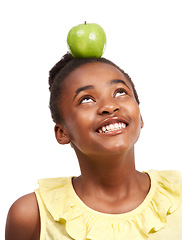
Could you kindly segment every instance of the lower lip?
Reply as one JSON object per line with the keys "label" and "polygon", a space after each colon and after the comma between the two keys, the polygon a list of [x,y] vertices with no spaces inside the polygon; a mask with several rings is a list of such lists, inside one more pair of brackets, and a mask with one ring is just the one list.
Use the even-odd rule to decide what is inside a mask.
{"label": "lower lip", "polygon": [[103,133],[98,133],[97,131],[97,134],[104,136],[113,136],[121,134],[125,132],[126,128],[121,128],[123,129],[114,130]]}

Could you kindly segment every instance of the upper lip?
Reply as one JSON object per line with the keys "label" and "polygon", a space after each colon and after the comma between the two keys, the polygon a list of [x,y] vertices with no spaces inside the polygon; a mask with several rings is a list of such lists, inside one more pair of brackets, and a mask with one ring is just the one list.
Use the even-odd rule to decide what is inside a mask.
{"label": "upper lip", "polygon": [[128,122],[125,118],[121,117],[109,117],[107,118],[102,121],[97,125],[96,130],[97,131],[104,126],[106,126],[110,124],[119,123],[119,122],[127,124],[126,125],[127,127],[129,123]]}

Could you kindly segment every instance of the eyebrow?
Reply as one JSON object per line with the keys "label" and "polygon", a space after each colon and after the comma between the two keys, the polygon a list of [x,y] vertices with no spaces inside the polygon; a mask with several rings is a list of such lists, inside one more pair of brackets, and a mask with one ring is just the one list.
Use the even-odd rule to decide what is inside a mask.
{"label": "eyebrow", "polygon": [[120,83],[125,85],[129,90],[130,88],[126,83],[124,80],[118,79],[113,79],[115,80],[111,80],[109,83],[110,85],[111,83],[111,85]]}
{"label": "eyebrow", "polygon": [[[79,88],[75,91],[75,95],[74,95],[73,100],[74,102],[74,100],[78,94],[82,91],[90,89],[94,89],[94,86],[92,85],[86,85],[88,86],[84,86]],[[124,80],[118,79],[114,79],[110,81],[109,84],[112,85],[120,83],[125,85],[129,90],[130,88],[129,87]]]}
{"label": "eyebrow", "polygon": [[84,86],[77,89],[73,98],[73,102],[74,100],[78,94],[82,91],[90,89],[94,89],[94,86],[92,85],[86,85],[88,86]]}

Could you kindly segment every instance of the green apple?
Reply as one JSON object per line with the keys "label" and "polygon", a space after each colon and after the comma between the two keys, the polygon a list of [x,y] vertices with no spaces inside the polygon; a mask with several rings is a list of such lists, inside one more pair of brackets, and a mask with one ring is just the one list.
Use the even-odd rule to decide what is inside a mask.
{"label": "green apple", "polygon": [[106,35],[102,27],[95,23],[91,23],[87,24],[86,21],[84,24],[80,24],[72,28],[71,29],[68,34],[67,39],[67,43],[70,51],[74,58],[90,58],[92,57],[99,58],[102,56],[105,49],[106,41]]}

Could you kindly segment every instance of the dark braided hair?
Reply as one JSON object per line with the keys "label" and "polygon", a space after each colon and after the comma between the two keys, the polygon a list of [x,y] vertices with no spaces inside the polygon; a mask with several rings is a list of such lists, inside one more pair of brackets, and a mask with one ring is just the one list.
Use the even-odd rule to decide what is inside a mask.
{"label": "dark braided hair", "polygon": [[73,58],[71,54],[67,52],[58,63],[56,63],[49,73],[49,80],[50,100],[49,105],[53,121],[56,123],[60,123],[64,122],[64,119],[58,107],[59,102],[61,98],[62,92],[64,88],[64,81],[69,74],[75,69],[80,66],[87,63],[98,62],[106,63],[111,65],[115,67],[121,71],[130,83],[132,87],[134,94],[136,100],[138,104],[140,103],[138,97],[135,87],[131,79],[127,73],[126,73],[116,65],[114,63],[107,59],[103,58],[76,58],[78,59]]}

